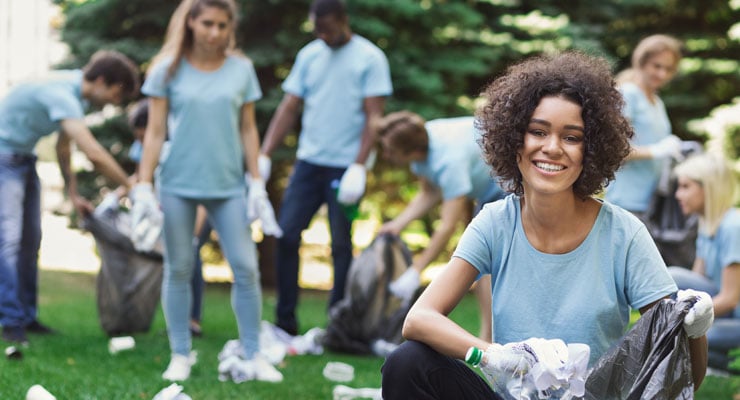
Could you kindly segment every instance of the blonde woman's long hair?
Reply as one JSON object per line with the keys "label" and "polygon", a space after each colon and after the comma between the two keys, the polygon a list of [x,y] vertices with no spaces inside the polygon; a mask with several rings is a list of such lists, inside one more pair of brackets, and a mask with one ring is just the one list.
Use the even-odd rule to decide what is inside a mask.
{"label": "blonde woman's long hair", "polygon": [[715,234],[726,212],[733,207],[734,194],[736,187],[736,178],[726,159],[720,155],[707,152],[690,157],[675,167],[674,174],[679,177],[690,179],[700,184],[704,191],[704,211],[699,220],[699,230],[711,237]]}
{"label": "blonde woman's long hair", "polygon": [[171,17],[168,26],[164,44],[158,53],[154,58],[151,65],[155,65],[160,62],[165,58],[172,57],[172,61],[167,70],[166,79],[169,80],[173,77],[183,57],[192,49],[194,40],[192,31],[188,27],[188,20],[192,18],[197,18],[203,11],[206,7],[213,7],[221,9],[227,12],[232,23],[232,29],[228,43],[224,49],[224,53],[228,54],[236,50],[236,39],[235,35],[237,22],[238,12],[236,4],[233,0],[183,0],[178,6]]}
{"label": "blonde woman's long hair", "polygon": [[644,38],[638,44],[633,51],[631,59],[631,67],[617,74],[615,79],[617,83],[636,82],[638,78],[638,72],[648,61],[652,57],[667,50],[671,52],[675,59],[675,63],[674,67],[677,67],[682,57],[683,45],[681,41],[671,36],[660,34],[656,34]]}

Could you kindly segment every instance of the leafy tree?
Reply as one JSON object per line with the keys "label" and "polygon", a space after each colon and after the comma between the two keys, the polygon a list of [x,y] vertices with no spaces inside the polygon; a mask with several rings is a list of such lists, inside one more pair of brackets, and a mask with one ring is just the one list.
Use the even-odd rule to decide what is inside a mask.
{"label": "leafy tree", "polygon": [[[532,54],[575,48],[606,57],[613,62],[615,72],[628,66],[632,49],[642,37],[655,33],[673,34],[686,44],[686,55],[679,74],[662,94],[676,134],[683,138],[705,140],[703,133],[690,131],[688,121],[707,116],[715,107],[732,102],[740,87],[740,38],[730,36],[740,18],[737,1],[719,0],[609,0],[596,3],[583,0],[347,0],[353,30],[371,40],[384,50],[390,62],[394,91],[386,110],[410,109],[429,119],[470,114],[483,87],[512,62]],[[70,45],[71,56],[64,66],[81,66],[98,48],[114,48],[129,55],[145,69],[162,42],[169,18],[179,0],[54,0],[65,9],[66,19],[61,38]],[[254,62],[264,95],[257,105],[257,120],[262,133],[265,129],[282,95],[280,85],[289,71],[298,50],[312,38],[307,16],[310,0],[238,0],[241,12],[238,44]],[[391,170],[380,161],[370,179],[367,200],[376,215],[400,209],[400,201],[414,195],[408,172]],[[285,185],[297,141],[295,131],[275,156],[275,176],[268,189],[276,199]],[[127,147],[131,139],[116,129],[107,133]]]}

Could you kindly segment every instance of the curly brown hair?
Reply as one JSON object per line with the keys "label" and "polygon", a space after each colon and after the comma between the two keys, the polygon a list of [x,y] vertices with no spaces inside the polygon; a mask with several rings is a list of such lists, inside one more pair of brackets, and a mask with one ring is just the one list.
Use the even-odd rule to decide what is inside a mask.
{"label": "curly brown hair", "polygon": [[543,55],[530,58],[507,68],[504,75],[494,80],[483,92],[486,102],[476,113],[476,125],[483,133],[479,141],[484,157],[506,189],[523,196],[522,175],[518,168],[518,152],[523,146],[525,132],[534,111],[542,98],[555,96],[564,98],[581,106],[585,130],[584,145],[583,170],[573,186],[574,195],[584,199],[603,190],[630,151],[630,139],[634,134],[633,128],[621,111],[624,103],[621,94],[616,88],[609,64],[605,59],[587,55],[574,50],[554,55]]}

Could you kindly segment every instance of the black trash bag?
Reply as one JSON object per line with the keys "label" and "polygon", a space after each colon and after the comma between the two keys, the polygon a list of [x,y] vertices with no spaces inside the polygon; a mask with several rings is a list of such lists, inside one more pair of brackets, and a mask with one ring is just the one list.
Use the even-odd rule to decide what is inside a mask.
{"label": "black trash bag", "polygon": [[403,339],[401,333],[402,325],[412,302],[405,303],[391,294],[388,285],[406,271],[411,262],[411,252],[397,235],[380,235],[352,262],[348,275],[344,298],[330,308],[328,325],[321,341],[324,347],[333,351],[355,354],[372,354],[371,342],[381,339],[394,344],[400,344]]}
{"label": "black trash bag", "polygon": [[[645,223],[659,250],[666,264],[670,266],[681,266],[689,269],[693,264],[695,257],[695,244],[698,232],[698,215],[684,216],[675,197],[675,193],[678,185],[676,177],[671,173],[675,164],[674,160],[665,163],[657,188],[652,198],[645,216]],[[702,147],[699,142],[682,142],[682,153],[684,157],[702,152]]]}
{"label": "black trash bag", "polygon": [[656,192],[652,199],[648,210],[646,226],[654,240],[665,263],[670,266],[679,266],[690,268],[693,264],[695,257],[695,244],[698,233],[698,219],[697,215],[684,216],[675,197],[677,182],[675,178],[671,178],[666,192]]}
{"label": "black trash bag", "polygon": [[102,329],[110,336],[146,332],[150,329],[154,314],[159,303],[163,275],[162,256],[160,250],[144,253],[136,251],[126,232],[128,228],[130,219],[126,212],[115,210],[109,210],[101,215],[89,215],[83,222],[83,227],[93,234],[101,261],[101,266],[97,278],[97,308]]}
{"label": "black trash bag", "polygon": [[689,340],[683,328],[683,319],[693,302],[677,302],[667,299],[658,303],[642,316],[618,344],[600,358],[587,377],[585,399],[592,400],[615,399],[636,400],[641,399],[660,400],[693,399],[694,387],[689,349]]}

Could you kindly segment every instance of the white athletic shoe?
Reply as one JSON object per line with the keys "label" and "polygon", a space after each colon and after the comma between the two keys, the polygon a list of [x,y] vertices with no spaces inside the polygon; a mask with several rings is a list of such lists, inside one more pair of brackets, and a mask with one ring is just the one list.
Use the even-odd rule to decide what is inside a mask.
{"label": "white athletic shoe", "polygon": [[167,368],[162,375],[163,379],[171,381],[183,381],[188,379],[191,371],[191,368],[196,362],[197,353],[193,351],[189,356],[172,353],[171,360]]}
{"label": "white athletic shoe", "polygon": [[251,360],[247,362],[253,363],[256,372],[255,379],[260,381],[273,382],[280,382],[283,380],[283,376],[281,372],[276,369],[260,352]]}
{"label": "white athletic shoe", "polygon": [[234,356],[224,360],[219,364],[219,379],[224,382],[230,378],[236,383],[241,383],[246,381],[255,380],[269,382],[282,382],[283,376],[262,354],[257,354],[252,360],[244,360]]}

